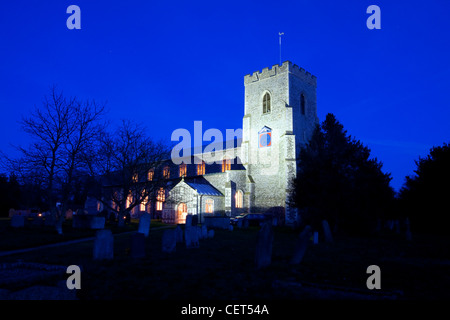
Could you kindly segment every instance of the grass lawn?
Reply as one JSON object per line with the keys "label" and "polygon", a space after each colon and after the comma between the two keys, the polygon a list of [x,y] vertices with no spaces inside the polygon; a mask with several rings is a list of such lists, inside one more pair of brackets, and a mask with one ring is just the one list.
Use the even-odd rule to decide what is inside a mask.
{"label": "grass lawn", "polygon": [[[24,228],[12,228],[10,225],[10,218],[2,218],[0,221],[0,251],[6,251],[27,248],[56,243],[95,236],[95,230],[85,229],[73,229],[71,220],[64,221],[62,226],[63,230],[63,234],[59,235],[56,231],[55,227],[42,225],[42,226],[33,225],[33,219],[31,218],[26,219]],[[111,229],[113,233],[117,233],[137,230],[139,221],[132,219],[130,224],[121,228],[107,223],[106,228]]]}
{"label": "grass lawn", "polygon": [[394,233],[379,239],[336,237],[333,244],[320,243],[316,245],[310,245],[301,264],[293,266],[289,264],[297,232],[288,228],[275,228],[272,259],[272,264],[263,270],[254,270],[254,257],[258,228],[237,229],[233,231],[215,230],[215,238],[200,240],[200,249],[186,249],[182,244],[177,244],[176,252],[169,254],[161,252],[161,240],[164,229],[157,229],[158,222],[152,223],[152,229],[146,241],[146,258],[134,259],[129,256],[131,234],[115,235],[114,250],[115,258],[111,261],[92,261],[93,241],[37,250],[21,254],[0,257],[0,262],[14,262],[20,259],[24,261],[67,266],[75,264],[82,268],[82,289],[77,291],[78,298],[87,300],[102,299],[144,299],[148,300],[171,299],[195,300],[270,299],[353,299],[352,291],[362,293],[356,297],[374,297],[366,287],[367,267],[374,264],[381,268],[382,293],[393,294],[399,299],[441,300],[450,298],[448,291],[450,284],[450,256],[448,251],[450,239],[445,237],[415,236],[412,242],[407,242]]}

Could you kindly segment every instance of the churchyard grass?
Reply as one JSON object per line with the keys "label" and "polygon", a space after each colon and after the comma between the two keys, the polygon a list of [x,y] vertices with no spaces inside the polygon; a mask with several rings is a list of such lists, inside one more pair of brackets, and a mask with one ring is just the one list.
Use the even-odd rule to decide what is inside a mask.
{"label": "churchyard grass", "polygon": [[[95,236],[95,230],[87,229],[73,229],[71,220],[64,221],[62,226],[63,234],[59,236],[54,226],[39,226],[33,225],[33,218],[27,218],[24,228],[14,228],[10,226],[10,218],[4,218],[0,220],[0,252],[5,251],[21,249],[74,240]],[[138,220],[131,219],[131,223],[121,228],[107,223],[105,227],[111,229],[113,233],[132,231],[137,230]]]}
{"label": "churchyard grass", "polygon": [[259,227],[252,227],[246,230],[237,229],[233,231],[215,230],[214,238],[200,240],[200,248],[187,249],[184,244],[177,243],[175,252],[169,253],[162,252],[161,243],[164,228],[156,228],[153,224],[149,236],[145,241],[145,258],[132,258],[130,254],[131,234],[116,234],[114,238],[114,260],[94,261],[92,257],[93,241],[79,243],[29,252],[0,258],[2,262],[26,261],[67,266],[75,264],[82,268],[81,290],[77,292],[78,299],[182,299],[187,300],[206,299],[371,299],[377,296],[366,287],[367,267],[374,264],[381,268],[381,288],[385,298],[408,299],[448,299],[450,260],[448,250],[450,239],[446,237],[417,236],[410,242],[395,234],[390,234],[380,238],[360,238],[336,236],[333,243],[320,242],[317,246],[310,243],[300,264],[290,265],[294,240],[299,233],[288,228],[275,228],[271,265],[256,271],[254,258]]}

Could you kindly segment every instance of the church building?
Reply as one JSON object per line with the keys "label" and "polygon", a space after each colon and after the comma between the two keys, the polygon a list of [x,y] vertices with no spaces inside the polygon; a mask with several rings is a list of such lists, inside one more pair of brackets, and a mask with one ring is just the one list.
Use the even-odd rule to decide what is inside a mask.
{"label": "church building", "polygon": [[207,215],[224,215],[232,217],[242,213],[270,213],[277,217],[281,223],[291,224],[297,220],[297,211],[288,205],[290,183],[297,173],[297,158],[300,150],[309,140],[318,122],[316,96],[316,77],[289,61],[244,76],[245,96],[242,125],[242,139],[229,148],[215,154],[216,150],[191,155],[191,160],[178,164],[171,159],[165,161],[153,171],[148,172],[148,179],[157,178],[163,182],[150,200],[134,208],[131,213],[136,214],[142,210],[151,214],[153,218],[160,218],[167,223],[184,223],[187,214],[197,215],[201,222]]}
{"label": "church building", "polygon": [[316,97],[316,77],[288,60],[281,65],[277,65],[244,76],[245,94],[242,134],[242,141],[230,149],[222,150],[223,159],[212,164],[205,163],[202,159],[214,157],[214,154],[194,154],[200,160],[190,164],[170,165],[163,169],[168,180],[164,193],[160,198],[163,202],[157,209],[161,209],[162,218],[168,222],[183,223],[187,214],[199,215],[200,220],[206,215],[220,215],[235,216],[241,213],[271,213],[281,218],[288,224],[296,220],[297,211],[288,206],[289,186],[291,180],[296,176],[297,166],[297,157],[301,148],[308,142],[318,121]]}

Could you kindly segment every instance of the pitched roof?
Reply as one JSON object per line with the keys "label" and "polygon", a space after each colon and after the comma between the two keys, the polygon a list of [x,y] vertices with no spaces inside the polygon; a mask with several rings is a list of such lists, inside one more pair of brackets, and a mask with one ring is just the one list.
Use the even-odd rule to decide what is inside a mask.
{"label": "pitched roof", "polygon": [[224,195],[208,182],[200,182],[202,183],[187,181],[185,179],[185,183],[195,190],[198,194],[202,195],[217,196],[222,196]]}

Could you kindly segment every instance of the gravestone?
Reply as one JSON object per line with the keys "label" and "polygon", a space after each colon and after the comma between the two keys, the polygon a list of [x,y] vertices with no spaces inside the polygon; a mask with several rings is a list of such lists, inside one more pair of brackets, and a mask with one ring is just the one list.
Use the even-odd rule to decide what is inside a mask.
{"label": "gravestone", "polygon": [[208,230],[207,234],[208,238],[213,238],[215,233],[214,230],[210,229],[212,230]]}
{"label": "gravestone", "polygon": [[138,233],[133,233],[131,236],[131,248],[130,253],[132,258],[141,258],[145,257],[145,235],[142,233],[136,232]]}
{"label": "gravestone", "polygon": [[199,247],[198,232],[198,228],[196,227],[186,227],[185,230],[185,237],[186,247],[190,249],[191,248],[197,248]]}
{"label": "gravestone", "polygon": [[199,226],[194,227],[197,229],[197,236],[199,240],[203,239],[203,235],[202,228]]}
{"label": "gravestone", "polygon": [[312,234],[311,228],[308,224],[300,234],[295,245],[294,253],[292,258],[291,260],[291,264],[299,264],[303,258],[303,257],[305,253],[310,239]]}
{"label": "gravestone", "polygon": [[104,229],[105,223],[105,217],[101,217],[93,216],[91,217],[90,218],[90,229]]}
{"label": "gravestone", "polygon": [[11,217],[11,227],[18,228],[24,227],[25,223],[25,217],[20,215],[15,215]]}
{"label": "gravestone", "polygon": [[178,225],[175,230],[176,230],[176,243],[183,243],[184,239],[183,238],[183,232],[182,228]]}
{"label": "gravestone", "polygon": [[185,223],[186,227],[188,227],[192,226],[192,216],[193,215],[190,214],[186,215]]}
{"label": "gravestone", "polygon": [[313,234],[313,244],[318,244],[319,240],[319,234],[316,230]]}
{"label": "gravestone", "polygon": [[234,229],[233,225],[229,225],[228,229],[229,231],[233,231]]}
{"label": "gravestone", "polygon": [[271,261],[272,250],[273,238],[273,231],[270,223],[264,223],[258,233],[257,244],[256,249],[255,260],[256,268],[258,269],[266,267],[270,265]]}
{"label": "gravestone", "polygon": [[140,218],[139,221],[139,225],[138,232],[144,234],[146,238],[147,237],[148,237],[150,229],[151,219],[151,218],[150,214],[146,213],[143,213]]}
{"label": "gravestone", "polygon": [[113,259],[113,247],[114,239],[111,230],[107,229],[103,229],[96,232],[96,237],[94,243],[93,256],[94,260]]}
{"label": "gravestone", "polygon": [[11,208],[10,210],[9,208],[9,217],[11,218],[16,214],[15,209]]}
{"label": "gravestone", "polygon": [[177,233],[176,229],[170,229],[164,231],[162,239],[162,251],[168,253],[170,253],[175,252],[176,248],[177,238]]}
{"label": "gravestone", "polygon": [[325,241],[329,243],[332,243],[333,241],[332,233],[331,232],[328,222],[325,220],[323,220],[322,223],[324,233]]}

